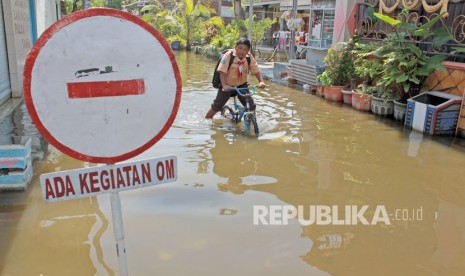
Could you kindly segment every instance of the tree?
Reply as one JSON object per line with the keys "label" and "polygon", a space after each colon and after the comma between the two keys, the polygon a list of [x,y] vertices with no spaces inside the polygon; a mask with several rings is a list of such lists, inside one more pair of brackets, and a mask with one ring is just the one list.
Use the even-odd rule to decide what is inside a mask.
{"label": "tree", "polygon": [[190,50],[191,48],[192,37],[194,32],[200,28],[205,28],[206,22],[210,19],[210,15],[214,12],[210,7],[203,4],[202,1],[197,1],[194,4],[194,0],[183,0],[178,3],[175,9],[174,17],[181,26],[182,28],[181,36],[186,39],[186,50]]}
{"label": "tree", "polygon": [[[266,18],[257,21],[253,20],[252,25],[252,42],[251,40],[252,46],[252,52],[254,52],[256,48],[256,45],[264,38],[265,32],[267,32],[276,21],[276,19]],[[243,25],[248,26],[249,19],[246,19]],[[254,14],[253,19],[255,19],[255,15]]]}
{"label": "tree", "polygon": [[[76,11],[81,10],[84,5],[84,0],[65,0],[65,10],[66,14],[69,14]],[[105,7],[105,0],[91,0],[91,7]],[[115,1],[119,1],[120,5],[120,9],[121,7],[121,0],[112,0]]]}
{"label": "tree", "polygon": [[[241,27],[248,26],[249,19],[244,20],[233,20],[226,28],[222,28],[218,34],[212,38],[210,45],[222,50],[222,49],[226,49],[233,48],[238,38],[243,36],[239,31]],[[252,23],[252,52],[253,52],[257,43],[262,40],[265,34],[276,21],[266,17],[266,19],[254,21]]]}
{"label": "tree", "polygon": [[[235,20],[238,21],[244,21],[245,19],[245,12],[243,8],[242,7],[241,0],[234,0],[234,10]],[[239,27],[238,31],[240,32],[240,36],[244,37],[247,36],[247,25],[239,25]]]}
{"label": "tree", "polygon": [[200,43],[208,41],[217,33],[220,28],[224,28],[222,19],[218,16],[210,17],[214,11],[210,7],[208,1],[181,0],[172,2],[173,8],[164,7],[159,1],[151,5],[145,7],[140,11],[145,13],[143,19],[152,25],[162,33],[168,41],[173,41],[177,40],[186,45],[186,50],[190,50],[192,42],[195,41]]}
{"label": "tree", "polygon": [[[148,5],[141,9],[141,12],[144,12],[142,19],[151,25],[156,29],[166,38],[170,41],[175,40],[179,40],[179,38],[173,38],[178,36],[181,32],[181,27],[178,23],[174,18],[172,12],[166,9],[156,9],[154,5]],[[186,41],[180,41],[185,42]]]}

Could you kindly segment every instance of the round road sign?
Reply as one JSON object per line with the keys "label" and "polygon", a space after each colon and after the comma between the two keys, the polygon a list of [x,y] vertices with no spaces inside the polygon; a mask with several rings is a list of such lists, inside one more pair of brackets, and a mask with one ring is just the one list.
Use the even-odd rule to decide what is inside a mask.
{"label": "round road sign", "polygon": [[30,115],[37,128],[50,143],[63,152],[77,159],[98,163],[113,163],[125,160],[141,153],[156,143],[167,132],[174,120],[179,107],[181,94],[181,79],[174,55],[169,46],[160,33],[138,17],[116,10],[99,8],[76,12],[58,21],[44,32],[35,44],[27,58],[24,71],[24,89],[25,101]]}

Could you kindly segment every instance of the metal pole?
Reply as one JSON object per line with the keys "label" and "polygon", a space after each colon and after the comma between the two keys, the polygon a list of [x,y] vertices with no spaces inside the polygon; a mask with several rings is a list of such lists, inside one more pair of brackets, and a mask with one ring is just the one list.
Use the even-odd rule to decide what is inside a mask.
{"label": "metal pole", "polygon": [[84,0],[83,5],[84,5],[83,9],[90,9],[91,7],[91,0]]}
{"label": "metal pole", "polygon": [[253,0],[250,0],[249,11],[249,16],[248,33],[248,38],[251,42],[252,44],[252,30],[253,14]]}
{"label": "metal pole", "polygon": [[[291,36],[289,54],[289,60],[294,58],[294,54],[295,38],[295,30],[291,30]],[[293,13],[292,18],[295,19],[296,19],[297,15],[297,0],[293,0],[293,7],[292,9]]]}
{"label": "metal pole", "polygon": [[111,207],[112,213],[113,227],[116,244],[117,255],[119,260],[120,275],[127,276],[128,274],[126,255],[125,249],[124,234],[122,215],[120,198],[118,192],[111,192]]}
{"label": "metal pole", "polygon": [[221,12],[222,8],[222,0],[219,0],[218,3],[218,12],[217,12],[220,17],[222,16]]}

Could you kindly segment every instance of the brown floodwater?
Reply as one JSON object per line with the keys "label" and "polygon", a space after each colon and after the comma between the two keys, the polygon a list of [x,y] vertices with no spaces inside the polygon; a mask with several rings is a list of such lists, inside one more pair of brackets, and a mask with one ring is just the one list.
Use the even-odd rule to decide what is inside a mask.
{"label": "brown floodwater", "polygon": [[[128,270],[130,275],[449,275],[465,275],[465,140],[446,137],[431,137],[402,127],[399,123],[338,104],[330,104],[315,96],[296,89],[267,82],[268,86],[256,94],[257,114],[261,135],[257,138],[245,135],[242,124],[235,125],[217,115],[213,121],[202,119],[216,92],[210,87],[211,75],[215,62],[195,53],[178,52],[177,59],[183,82],[182,102],[175,122],[163,139],[133,160],[175,154],[178,159],[178,182],[120,193],[123,214]],[[39,174],[85,167],[92,165],[66,156],[44,142],[33,129],[23,106],[13,113],[10,123],[2,127],[2,134],[29,134],[34,136],[34,178],[26,192],[0,192],[0,275],[119,275],[119,270],[114,239],[109,195],[45,204],[42,199]],[[280,216],[293,206],[306,218],[319,214],[314,209],[331,210],[331,218],[310,223],[292,217],[287,224]],[[254,221],[254,206],[271,214]],[[351,213],[352,209],[362,211],[365,205],[366,211],[362,215],[368,223]]]}

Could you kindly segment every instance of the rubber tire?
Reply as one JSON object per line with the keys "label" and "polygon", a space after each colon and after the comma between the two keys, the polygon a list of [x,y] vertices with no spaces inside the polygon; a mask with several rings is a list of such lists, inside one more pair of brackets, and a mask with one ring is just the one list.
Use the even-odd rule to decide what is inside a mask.
{"label": "rubber tire", "polygon": [[248,123],[248,130],[246,132],[247,135],[250,129],[252,125],[253,126],[255,135],[257,138],[259,135],[259,130],[255,115],[249,113],[246,119]]}
{"label": "rubber tire", "polygon": [[[231,119],[234,123],[235,122],[237,121],[236,117],[237,117],[233,110],[228,106],[225,106],[222,108],[221,115],[224,117],[228,119]],[[230,118],[229,117],[230,115]]]}

